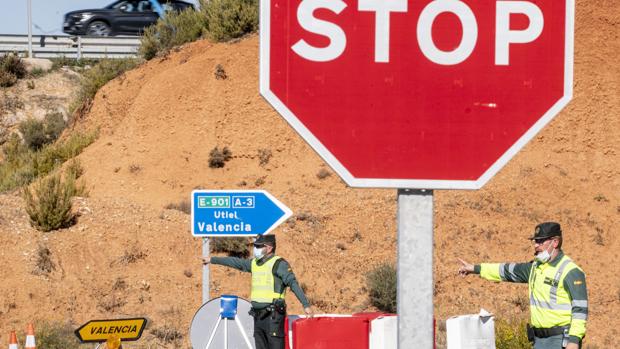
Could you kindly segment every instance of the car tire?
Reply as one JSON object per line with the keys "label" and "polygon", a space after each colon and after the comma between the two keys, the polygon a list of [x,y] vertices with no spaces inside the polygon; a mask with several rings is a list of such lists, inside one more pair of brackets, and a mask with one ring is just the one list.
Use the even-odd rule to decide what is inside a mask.
{"label": "car tire", "polygon": [[106,23],[102,21],[94,21],[90,23],[89,23],[86,30],[86,35],[93,36],[110,36],[111,34],[111,30],[110,26]]}

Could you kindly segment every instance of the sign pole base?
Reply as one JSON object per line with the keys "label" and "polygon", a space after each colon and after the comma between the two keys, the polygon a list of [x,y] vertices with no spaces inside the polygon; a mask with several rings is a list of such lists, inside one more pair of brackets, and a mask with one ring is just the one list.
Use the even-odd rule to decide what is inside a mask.
{"label": "sign pole base", "polygon": [[430,349],[434,348],[433,322],[433,190],[399,189],[397,211],[398,234],[397,275],[398,349]]}

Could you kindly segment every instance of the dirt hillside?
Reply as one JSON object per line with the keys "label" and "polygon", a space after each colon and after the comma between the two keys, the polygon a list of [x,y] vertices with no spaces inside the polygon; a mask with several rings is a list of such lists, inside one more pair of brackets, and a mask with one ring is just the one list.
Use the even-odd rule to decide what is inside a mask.
{"label": "dirt hillside", "polygon": [[[30,227],[20,198],[15,195],[0,195],[0,276],[4,281],[0,291],[0,329],[23,326],[27,319],[56,319],[78,325],[90,319],[124,315],[145,315],[153,319],[152,328],[172,327],[185,335],[194,312],[200,304],[200,243],[189,235],[189,216],[163,207],[187,198],[193,188],[224,189],[265,188],[298,214],[276,231],[279,253],[289,260],[319,312],[348,313],[370,309],[363,275],[379,264],[396,260],[396,190],[349,189],[258,94],[258,36],[252,36],[235,43],[215,45],[201,40],[145,64],[105,86],[97,95],[93,108],[77,128],[101,128],[101,137],[80,156],[91,195],[75,203],[81,215],[75,227],[43,235]],[[613,228],[620,215],[619,156],[620,132],[620,65],[614,57],[620,50],[620,11],[615,0],[577,2],[575,56],[575,95],[570,105],[514,158],[489,184],[479,191],[435,191],[435,310],[439,319],[484,308],[504,318],[527,316],[526,285],[494,284],[474,278],[462,279],[455,276],[457,256],[473,261],[524,261],[532,257],[532,246],[526,239],[539,221],[552,220],[562,222],[566,239],[564,250],[580,264],[588,275],[590,317],[587,344],[612,349],[619,341],[620,277],[617,273],[619,241]],[[227,293],[248,297],[249,279],[245,275],[219,267],[212,267],[212,296]],[[48,275],[34,275],[37,251],[41,245],[48,247],[56,269]],[[208,168],[209,152],[215,147],[229,147],[234,157],[221,169]],[[268,164],[260,164],[259,150],[272,152]],[[301,312],[300,304],[289,294],[291,313]],[[219,63],[229,78],[216,80],[215,72]],[[327,170],[331,176],[316,176]],[[6,339],[2,330],[0,343]]]}

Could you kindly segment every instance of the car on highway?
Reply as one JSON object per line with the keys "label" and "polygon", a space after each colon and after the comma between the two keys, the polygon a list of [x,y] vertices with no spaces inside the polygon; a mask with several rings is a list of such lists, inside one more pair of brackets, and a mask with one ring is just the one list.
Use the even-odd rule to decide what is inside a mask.
{"label": "car on highway", "polygon": [[[159,18],[159,14],[154,10],[150,0],[118,0],[101,9],[90,9],[74,11],[65,14],[63,26],[63,32],[70,35],[103,36],[128,35],[139,35],[143,32],[145,28],[157,22]],[[160,0],[159,3],[165,11],[181,11],[194,8],[192,4],[187,2],[176,0],[168,0],[164,1]]]}

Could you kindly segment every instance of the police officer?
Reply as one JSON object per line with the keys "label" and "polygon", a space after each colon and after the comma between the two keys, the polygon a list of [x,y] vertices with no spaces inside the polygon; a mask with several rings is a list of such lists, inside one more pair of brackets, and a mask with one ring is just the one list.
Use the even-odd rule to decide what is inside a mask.
{"label": "police officer", "polygon": [[203,259],[204,264],[211,263],[231,267],[246,272],[252,272],[251,299],[252,308],[250,313],[254,318],[254,336],[256,349],[284,349],[284,326],[286,319],[286,305],[284,300],[286,287],[290,287],[304,308],[304,312],[309,316],[313,316],[313,311],[288,262],[279,256],[275,255],[276,245],[275,235],[262,235],[253,242],[254,247],[253,251],[254,259],[244,259],[232,257],[212,257]]}
{"label": "police officer", "polygon": [[527,263],[509,263],[493,264],[485,263],[477,265],[473,265],[460,259],[459,273],[463,276],[474,273],[488,280],[528,283],[529,287],[531,322],[528,326],[528,338],[534,342],[534,349],[579,349],[586,330],[586,325],[588,310],[587,292],[584,272],[573,260],[562,252],[562,234],[560,224],[553,222],[546,222],[536,226],[534,235],[530,239],[534,242],[535,259]]}

